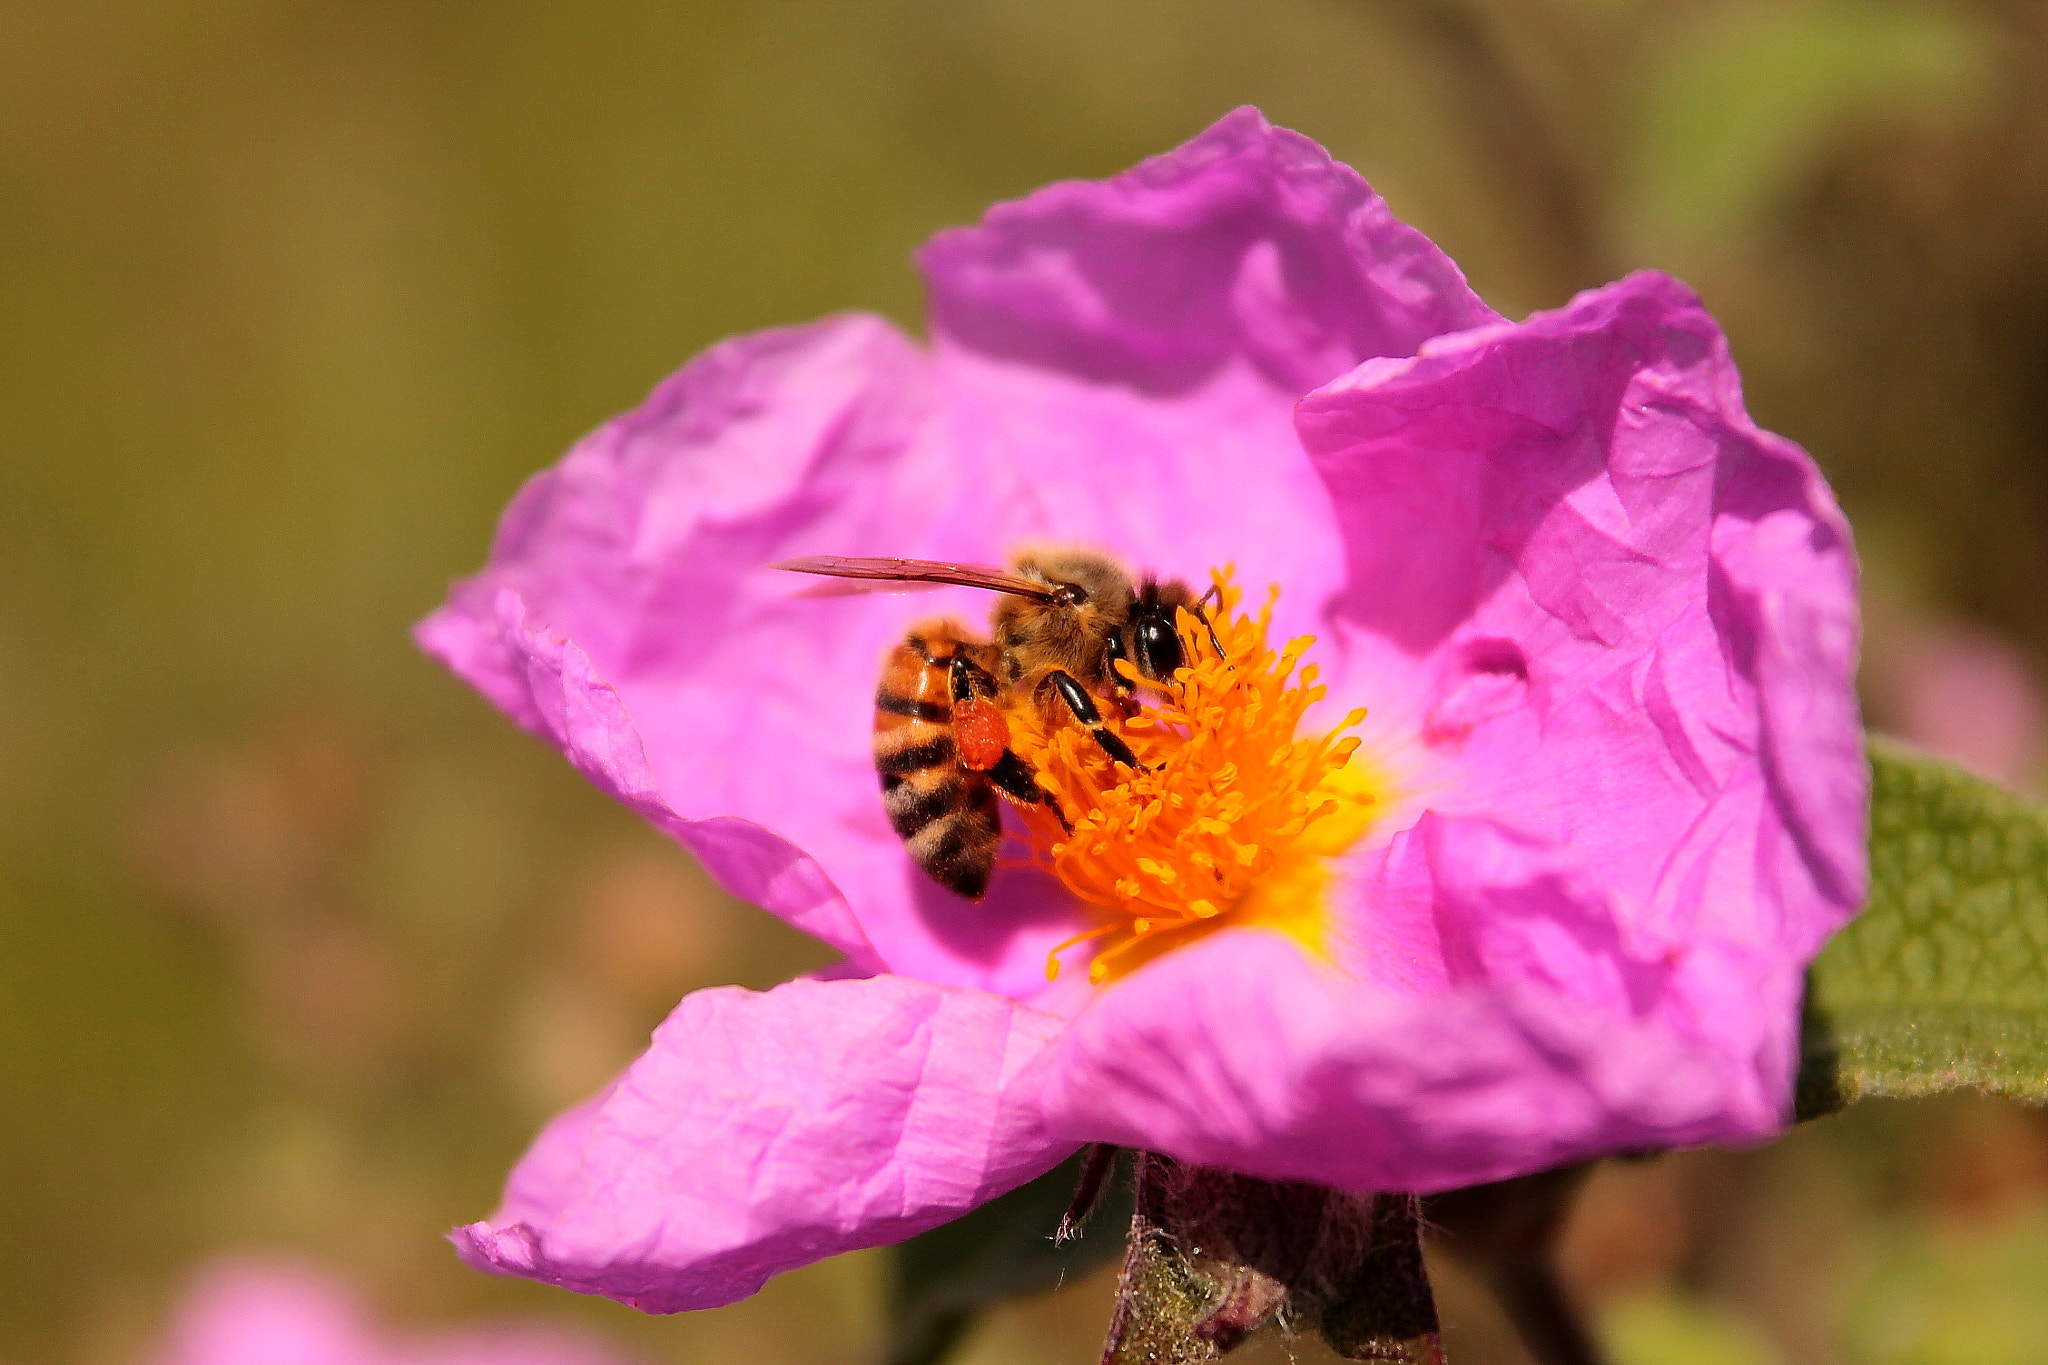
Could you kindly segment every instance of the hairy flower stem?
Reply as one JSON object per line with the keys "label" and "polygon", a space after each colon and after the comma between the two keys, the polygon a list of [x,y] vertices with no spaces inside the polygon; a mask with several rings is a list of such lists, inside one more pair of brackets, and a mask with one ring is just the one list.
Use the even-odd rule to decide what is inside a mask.
{"label": "hairy flower stem", "polygon": [[1136,1154],[1135,1209],[1123,1273],[1102,1361],[1106,1365],[1194,1365],[1219,1359],[1269,1322],[1290,1333],[1317,1329],[1341,1358],[1397,1365],[1443,1365],[1436,1314],[1422,1261],[1417,1200],[1408,1194],[1348,1195],[1303,1183],[1273,1182],[1180,1164],[1158,1154]]}

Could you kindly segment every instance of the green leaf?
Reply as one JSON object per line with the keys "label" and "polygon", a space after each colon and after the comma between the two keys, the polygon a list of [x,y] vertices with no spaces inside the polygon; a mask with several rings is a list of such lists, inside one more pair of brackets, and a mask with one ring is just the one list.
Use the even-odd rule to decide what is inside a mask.
{"label": "green leaf", "polygon": [[1809,973],[1808,1005],[1799,1093],[1799,1117],[1815,1117],[1865,1096],[1919,1096],[1960,1088],[1975,1088],[2035,1103],[2048,1102],[2048,823],[2041,809],[1981,778],[1883,741],[1872,742],[1871,896],[1866,910],[1829,943]]}

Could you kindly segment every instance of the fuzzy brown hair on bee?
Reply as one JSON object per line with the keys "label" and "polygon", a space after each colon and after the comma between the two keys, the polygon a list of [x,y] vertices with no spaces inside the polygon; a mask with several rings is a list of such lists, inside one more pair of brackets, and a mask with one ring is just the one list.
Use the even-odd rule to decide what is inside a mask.
{"label": "fuzzy brown hair on bee", "polygon": [[1137,760],[1122,738],[1104,725],[1097,699],[1128,707],[1134,684],[1115,665],[1126,659],[1142,681],[1163,686],[1187,660],[1175,613],[1184,608],[1201,618],[1203,600],[1178,581],[1134,580],[1113,558],[1083,548],[1021,552],[1006,570],[931,561],[818,557],[781,562],[773,567],[861,582],[853,591],[900,591],[945,584],[979,587],[1001,594],[991,614],[991,641],[977,640],[949,619],[920,622],[886,655],[876,697],[874,753],[886,814],[914,861],[943,886],[973,901],[985,895],[1000,841],[999,795],[1023,806],[1047,805],[1066,822],[1027,764],[1009,747],[1005,712],[1030,705],[1050,724],[1074,723],[1087,729],[1113,762],[1136,768]]}
{"label": "fuzzy brown hair on bee", "polygon": [[1141,589],[1116,561],[1090,550],[1053,550],[1022,553],[1012,561],[1017,576],[1047,586],[1047,598],[1007,595],[999,599],[992,612],[992,630],[1003,664],[1005,683],[1051,709],[1061,704],[1047,682],[1055,671],[1068,674],[1090,692],[1123,695],[1132,684],[1113,667],[1117,659],[1130,659],[1145,680],[1164,683],[1185,662],[1175,617],[1176,608],[1199,609],[1196,597],[1183,583],[1145,580]]}

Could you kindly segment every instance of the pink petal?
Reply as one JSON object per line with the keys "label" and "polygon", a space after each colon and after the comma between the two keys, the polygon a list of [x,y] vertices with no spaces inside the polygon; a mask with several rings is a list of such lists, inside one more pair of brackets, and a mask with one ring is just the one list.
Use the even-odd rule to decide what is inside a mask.
{"label": "pink petal", "polygon": [[218,1261],[205,1269],[181,1303],[167,1341],[154,1359],[157,1365],[617,1365],[621,1358],[583,1333],[550,1324],[503,1321],[418,1337],[386,1336],[374,1327],[357,1297],[332,1277],[289,1261],[251,1257]]}
{"label": "pink petal", "polygon": [[[619,690],[598,673],[588,654],[570,640],[529,624],[527,602],[511,587],[500,587],[487,616],[475,600],[447,607],[422,623],[418,633],[423,647],[475,684],[525,727],[555,744],[589,780],[689,847],[731,892],[767,908],[844,952],[857,969],[874,969],[880,962],[843,897],[815,861],[770,830],[748,820],[713,814],[695,821],[680,814],[660,787],[648,760],[647,748]],[[736,737],[732,749],[757,748]],[[491,577],[486,574],[470,584],[481,588]],[[659,696],[650,703],[660,713]]]}
{"label": "pink petal", "polygon": [[[959,499],[984,495],[928,436],[937,400],[926,359],[882,321],[850,317],[728,341],[662,384],[641,408],[606,424],[525,489],[506,514],[488,567],[419,627],[420,643],[529,729],[560,746],[592,780],[692,848],[726,887],[838,947],[857,963],[979,984],[1027,916],[974,918],[967,933],[925,927],[927,913],[958,921],[966,908],[931,889],[904,855],[882,812],[868,747],[879,658],[915,617],[942,611],[986,612],[986,596],[956,591],[920,598],[799,599],[805,581],[760,567],[781,557],[816,552],[986,559],[978,514],[948,515]],[[1035,977],[1044,948],[1022,953]],[[1052,942],[1064,919],[1039,931]]]}
{"label": "pink petal", "polygon": [[165,1346],[155,1358],[156,1365],[337,1365],[377,1365],[382,1351],[364,1322],[362,1308],[354,1296],[332,1280],[297,1265],[251,1259],[222,1261],[209,1266],[182,1299]]}
{"label": "pink petal", "polygon": [[1275,389],[1296,397],[1372,356],[1411,356],[1429,337],[1499,320],[1471,291],[1455,265],[1423,234],[1398,220],[1358,174],[1299,133],[1271,126],[1255,108],[1244,106],[1181,147],[1105,182],[1063,181],[989,210],[980,226],[937,234],[918,256],[930,286],[933,329],[943,344],[1051,371],[1158,393],[1185,392],[1228,363],[1245,360]]}
{"label": "pink petal", "polygon": [[653,1313],[708,1307],[747,1297],[774,1274],[842,1251],[894,1242],[944,1222],[1047,1170],[1075,1148],[1046,1133],[1037,1112],[1035,1063],[1059,1021],[991,994],[880,976],[870,980],[794,981],[763,994],[725,987],[690,995],[656,1032],[651,1049],[600,1096],[554,1121],[516,1168],[497,1216],[452,1234],[465,1259],[477,1266],[607,1296]]}
{"label": "pink petal", "polygon": [[[1856,637],[1855,572],[1847,528],[1810,459],[1748,421],[1724,340],[1691,293],[1664,276],[1637,275],[1520,324],[1441,338],[1411,362],[1373,362],[1302,403],[1300,430],[1342,508],[1350,565],[1332,693],[1357,705],[1393,699],[1383,712],[1419,736],[1436,808],[1509,820],[1519,831],[1577,851],[1631,918],[1624,930],[1643,952],[1665,951],[1702,932],[1732,935],[1762,959],[1803,959],[1862,902],[1866,781],[1852,680]],[[1713,888],[1696,876],[1731,839],[1744,848]],[[1748,799],[1752,824],[1727,819],[1728,802]],[[1732,904],[1704,892],[1743,891]]]}
{"label": "pink petal", "polygon": [[1897,735],[1998,782],[2018,786],[2029,783],[2040,755],[2042,737],[2048,730],[2048,706],[2022,654],[2010,641],[1988,630],[1939,620],[1894,633],[1898,657],[1892,689],[1896,694],[1895,726]]}
{"label": "pink petal", "polygon": [[1237,929],[1157,960],[1104,994],[1061,1038],[1050,1068],[1046,1104],[1052,1127],[1068,1135],[1163,1151],[1183,1159],[1277,1179],[1304,1179],[1355,1190],[1438,1190],[1512,1175],[1596,1153],[1758,1135],[1777,1123],[1776,1103],[1762,1105],[1727,1067],[1653,1016],[1614,1015],[1534,979],[1462,988],[1428,999],[1375,991],[1306,959],[1291,941],[1265,931]]}

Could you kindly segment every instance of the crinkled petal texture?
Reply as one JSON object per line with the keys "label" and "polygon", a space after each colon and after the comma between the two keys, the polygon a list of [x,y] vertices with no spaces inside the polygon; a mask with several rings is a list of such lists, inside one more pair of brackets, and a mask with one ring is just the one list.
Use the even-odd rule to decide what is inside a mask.
{"label": "crinkled petal texture", "polygon": [[455,1232],[457,1247],[471,1264],[608,1296],[654,1313],[708,1307],[751,1295],[772,1275],[836,1252],[894,1242],[949,1220],[1049,1169],[1079,1145],[1048,1134],[1039,1115],[1037,1065],[1060,1020],[994,994],[886,976],[869,979],[792,981],[764,994],[726,987],[693,993],[656,1032],[650,1049],[602,1094],[554,1121],[519,1164],[496,1217]]}
{"label": "crinkled petal texture", "polygon": [[620,1365],[623,1358],[579,1331],[535,1323],[497,1323],[415,1338],[379,1332],[353,1294],[332,1278],[292,1262],[247,1258],[220,1261],[204,1269],[182,1301],[165,1342],[153,1357],[154,1365]]}
{"label": "crinkled petal texture", "polygon": [[1857,628],[1848,528],[1804,454],[1748,422],[1724,340],[1692,294],[1666,277],[1644,274],[1581,296],[1563,311],[1438,339],[1411,360],[1371,363],[1303,400],[1299,429],[1338,507],[1351,576],[1331,619],[1336,697],[1378,702],[1381,746],[1419,811],[1349,867],[1338,913],[1352,936],[1337,965],[1311,964],[1280,941],[1235,934],[1159,960],[1080,1014],[1052,1058],[1048,1107],[1056,1128],[1250,1172],[1362,1188],[1444,1189],[1612,1150],[1760,1138],[1786,1121],[1803,965],[1862,902],[1867,785],[1852,684]]}
{"label": "crinkled petal texture", "polygon": [[[1802,966],[1862,898],[1866,786],[1853,693],[1855,574],[1847,529],[1809,459],[1748,421],[1724,340],[1689,291],[1642,274],[1515,325],[1484,309],[1443,255],[1312,144],[1242,110],[1179,150],[1106,183],[1055,185],[926,247],[935,343],[926,351],[858,316],[726,342],[529,484],[506,515],[488,566],[420,628],[423,644],[596,781],[693,849],[724,884],[846,952],[852,979],[691,997],[614,1087],[549,1128],[515,1173],[504,1209],[457,1236],[472,1261],[665,1310],[730,1301],[786,1266],[915,1233],[1047,1168],[1080,1141],[1109,1140],[1247,1172],[1359,1188],[1449,1188],[1614,1149],[1760,1137],[1785,1118]],[[916,871],[882,817],[867,746],[879,654],[920,616],[984,617],[985,596],[801,598],[763,563],[805,553],[994,560],[1035,538],[1085,543],[1190,580],[1231,561],[1244,584],[1284,586],[1275,637],[1315,631],[1331,717],[1369,706],[1365,751],[1396,796],[1330,879],[1327,961],[1267,932],[1229,928],[1096,990],[1077,972],[1046,988],[1044,954],[1083,921],[1047,879],[1012,871],[971,908]]]}

